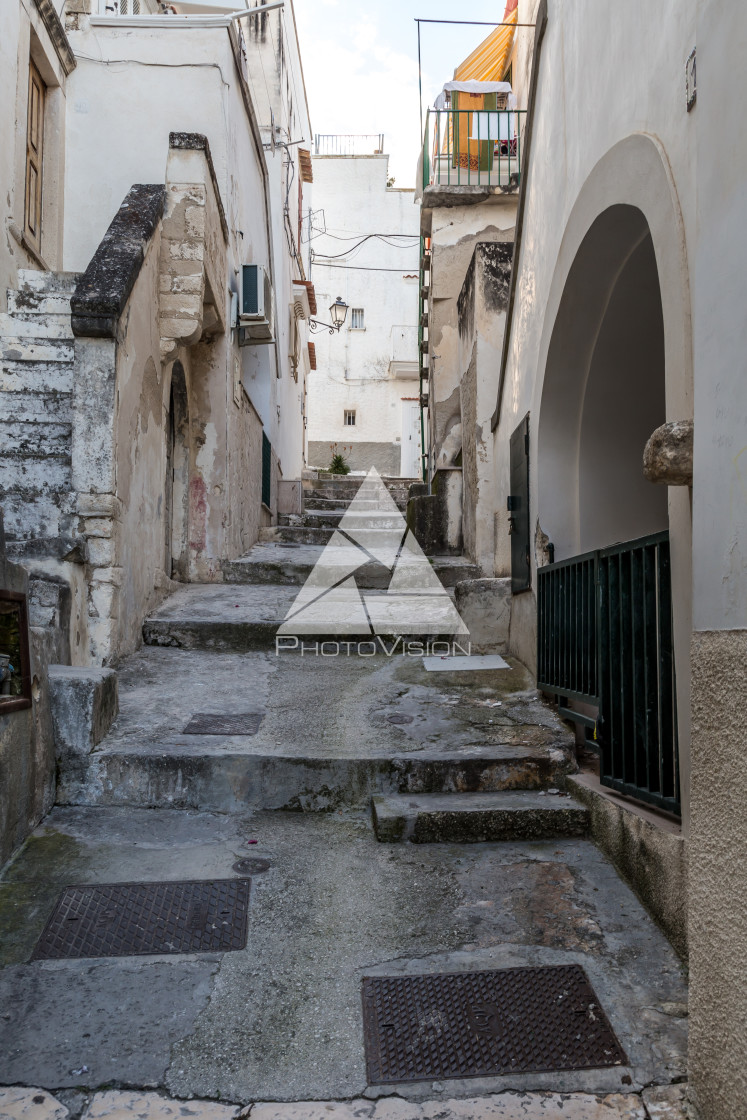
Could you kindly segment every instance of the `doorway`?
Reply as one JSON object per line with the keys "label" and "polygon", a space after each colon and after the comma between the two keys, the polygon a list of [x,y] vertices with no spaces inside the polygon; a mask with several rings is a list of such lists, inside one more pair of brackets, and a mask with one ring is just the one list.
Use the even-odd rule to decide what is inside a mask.
{"label": "doorway", "polygon": [[420,407],[418,399],[402,399],[401,455],[400,476],[404,478],[418,478],[422,477],[421,459],[422,448],[421,443],[420,414]]}

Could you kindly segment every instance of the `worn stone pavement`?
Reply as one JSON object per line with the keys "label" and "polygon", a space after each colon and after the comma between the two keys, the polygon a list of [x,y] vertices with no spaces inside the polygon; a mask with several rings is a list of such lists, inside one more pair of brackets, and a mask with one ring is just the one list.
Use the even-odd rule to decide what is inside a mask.
{"label": "worn stone pavement", "polygon": [[[683,1120],[686,1067],[686,986],[682,968],[669,944],[603,855],[586,839],[468,844],[381,844],[375,840],[367,797],[351,799],[343,781],[335,796],[296,806],[325,812],[294,812],[256,807],[242,785],[220,812],[165,806],[148,793],[147,766],[136,804],[58,804],[0,878],[0,1120],[168,1120],[172,1117],[267,1120],[543,1120]],[[122,712],[97,756],[124,756],[132,769],[152,755],[179,762],[181,749],[275,760],[390,759],[505,751],[529,765],[536,751],[556,752],[559,774],[565,764],[568,733],[538,698],[520,664],[501,674],[425,674],[419,662],[381,658],[323,662],[258,652],[239,654],[145,648],[124,663],[120,679]],[[582,963],[630,1061],[628,1067],[383,1086],[366,1084],[360,989],[362,976],[572,963]],[[68,884],[232,877],[237,859],[266,860],[268,868],[253,875],[247,947],[241,952],[154,957],[28,962],[60,889]],[[252,739],[195,736],[187,749],[182,729],[194,711],[263,711],[262,728]],[[280,807],[291,788],[276,791]]]}

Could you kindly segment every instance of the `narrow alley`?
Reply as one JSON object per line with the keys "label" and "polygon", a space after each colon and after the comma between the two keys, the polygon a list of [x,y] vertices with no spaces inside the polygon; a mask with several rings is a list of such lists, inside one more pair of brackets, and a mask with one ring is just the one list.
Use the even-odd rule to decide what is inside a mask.
{"label": "narrow alley", "polygon": [[[506,669],[428,672],[421,656],[313,656],[314,644],[276,653],[274,633],[323,546],[308,543],[308,522],[338,521],[357,487],[351,482],[310,482],[304,524],[272,531],[236,568],[247,582],[182,589],[145,624],[146,644],[119,669],[119,714],[94,752],[60,762],[57,805],[7,868],[0,887],[2,938],[0,1041],[5,1081],[47,1089],[72,1116],[157,1115],[141,1095],[155,1090],[181,1100],[252,1105],[251,1118],[322,1116],[388,1118],[562,1116],[575,1120],[677,1117],[686,1070],[686,986],[680,961],[638,900],[589,838],[589,810],[569,792],[576,765],[573,735],[538,694],[527,671],[511,657]],[[365,977],[402,977],[581,965],[624,1053],[606,1068],[554,1070],[551,1037],[536,1070],[454,1078],[438,1017],[426,1024],[408,1076],[367,1075],[361,984]],[[245,945],[236,951],[95,958],[101,951],[50,953],[49,959],[30,959],[61,889],[69,885],[229,879],[251,881]],[[192,1102],[187,1115],[233,1115]],[[367,584],[383,574],[372,562]],[[391,484],[402,506],[403,485]],[[458,570],[458,557],[440,568]]]}

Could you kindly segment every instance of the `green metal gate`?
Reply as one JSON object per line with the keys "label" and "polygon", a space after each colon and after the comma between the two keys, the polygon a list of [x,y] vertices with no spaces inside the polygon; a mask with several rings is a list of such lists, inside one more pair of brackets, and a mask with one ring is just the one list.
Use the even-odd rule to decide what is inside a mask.
{"label": "green metal gate", "polygon": [[664,532],[556,563],[538,570],[538,687],[556,696],[573,698],[597,706],[596,736],[600,750],[600,777],[602,784],[676,814],[680,812],[675,674],[674,670],[669,536]]}

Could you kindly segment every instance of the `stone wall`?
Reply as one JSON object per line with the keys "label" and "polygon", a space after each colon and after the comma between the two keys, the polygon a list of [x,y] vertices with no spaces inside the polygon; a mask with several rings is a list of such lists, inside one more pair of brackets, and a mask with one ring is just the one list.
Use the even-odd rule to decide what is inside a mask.
{"label": "stone wall", "polygon": [[[368,471],[373,465],[381,476],[395,477],[400,475],[401,452],[400,443],[360,441],[352,443],[344,443],[339,445],[351,470],[356,471]],[[333,453],[329,442],[321,441],[310,441],[308,447],[308,459],[310,468],[328,468]]]}

